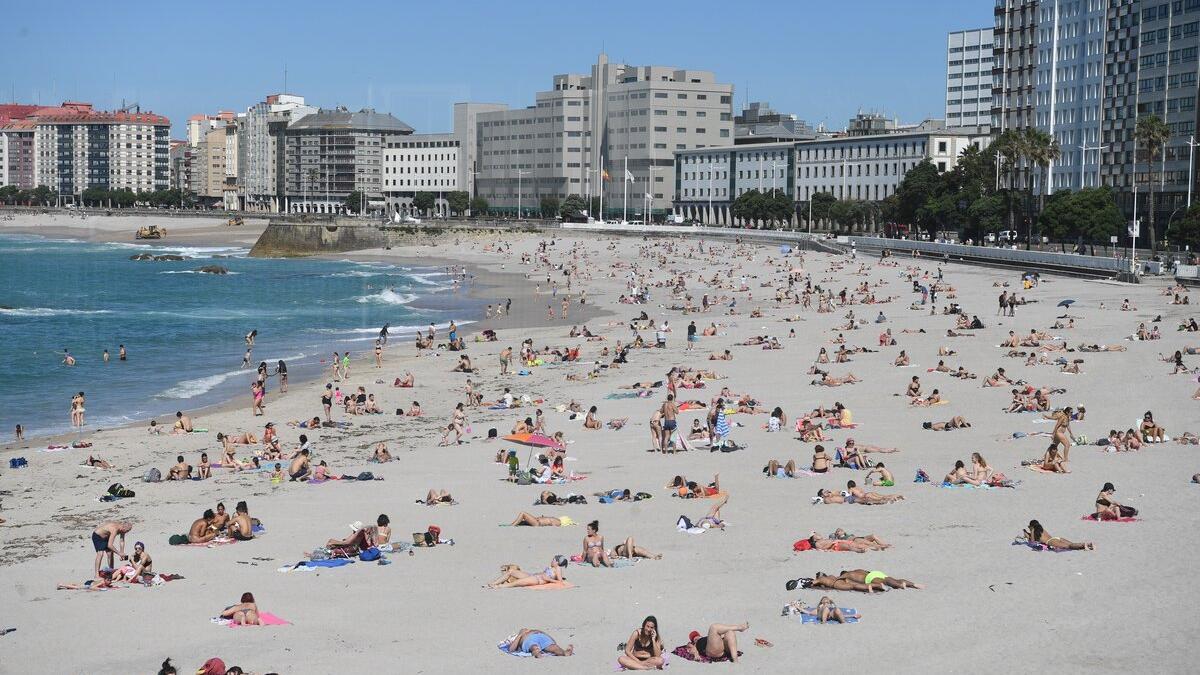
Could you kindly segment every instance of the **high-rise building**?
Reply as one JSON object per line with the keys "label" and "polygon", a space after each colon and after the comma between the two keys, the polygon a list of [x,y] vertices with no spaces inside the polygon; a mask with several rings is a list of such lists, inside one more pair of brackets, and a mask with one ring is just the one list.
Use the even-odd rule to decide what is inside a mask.
{"label": "high-rise building", "polygon": [[1061,158],[1049,164],[1044,180],[1041,171],[1035,174],[1035,189],[1040,193],[1065,189],[1076,190],[1097,185],[1103,71],[1105,54],[1106,0],[1067,1],[1063,0],[1043,0],[1038,8],[1035,101],[1035,126],[1059,142]]}
{"label": "high-rise building", "polygon": [[[0,126],[0,133],[6,137],[6,180],[25,189],[47,186],[67,198],[78,197],[88,188],[125,189],[135,192],[147,192],[167,188],[169,179],[169,120],[159,115],[126,110],[112,112],[96,111],[90,103],[66,102],[59,106],[43,107],[21,106],[5,106],[7,122]],[[26,109],[14,115],[15,108]]]}
{"label": "high-rise building", "polygon": [[190,191],[191,187],[191,175],[196,161],[196,150],[185,140],[171,140],[169,153],[170,159],[170,175],[169,188],[177,190]]}
{"label": "high-rise building", "polygon": [[[1191,146],[1196,132],[1200,29],[1200,0],[1174,0],[1170,2],[1139,2],[1135,0],[1111,0],[1107,6],[1106,61],[1100,144],[1104,146],[1100,170],[1104,183],[1118,188],[1118,200],[1126,214],[1132,216],[1136,202],[1138,218],[1148,226],[1148,190],[1154,190],[1154,221],[1159,232],[1186,206],[1191,165]],[[1153,162],[1134,135],[1138,119],[1155,115],[1167,124],[1171,136]]]}
{"label": "high-rise building", "polygon": [[733,142],[732,85],[717,83],[713,73],[660,66],[636,66],[610,63],[602,53],[589,74],[554,75],[551,90],[537,93],[535,106],[478,114],[478,192],[498,211],[515,213],[519,205],[525,213],[536,210],[541,197],[591,196],[603,193],[606,215],[646,216],[644,203],[657,215],[665,214],[671,205],[676,150],[729,144]]}
{"label": "high-rise building", "polygon": [[284,133],[289,124],[317,111],[316,107],[305,104],[305,97],[288,94],[274,94],[250,107],[238,118],[237,149],[237,177],[239,196],[245,210],[278,212],[282,211],[286,172],[283,165],[286,154]]}
{"label": "high-rise building", "polygon": [[384,137],[412,134],[412,128],[391,115],[368,109],[352,112],[344,108],[329,110],[322,109],[289,124],[285,130],[285,194],[290,203],[289,210],[325,213],[336,213],[345,211],[345,199],[354,191],[364,192],[370,208],[372,202],[382,205],[382,164]]}
{"label": "high-rise building", "polygon": [[989,27],[950,32],[947,39],[946,89],[945,121],[947,127],[990,127],[992,119],[993,43],[993,29]]}
{"label": "high-rise building", "polygon": [[995,0],[994,10],[991,130],[997,134],[1007,130],[1034,126],[1035,88],[1035,74],[1037,63],[1037,25],[1039,0]]}

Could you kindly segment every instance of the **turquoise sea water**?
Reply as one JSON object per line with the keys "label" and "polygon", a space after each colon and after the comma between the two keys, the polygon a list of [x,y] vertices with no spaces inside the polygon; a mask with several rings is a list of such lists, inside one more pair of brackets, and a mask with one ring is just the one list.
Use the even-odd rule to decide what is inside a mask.
{"label": "turquoise sea water", "polygon": [[[19,235],[0,235],[0,414],[0,438],[11,439],[15,424],[22,424],[29,435],[70,430],[70,398],[80,390],[87,395],[87,428],[93,429],[204,406],[248,393],[255,370],[241,368],[247,332],[258,330],[251,365],[286,360],[291,382],[315,375],[333,352],[350,350],[355,359],[369,354],[382,324],[390,323],[391,340],[407,343],[414,330],[472,315],[479,308],[455,288],[445,269],[325,260],[248,258],[246,249],[87,243]],[[179,253],[192,259],[172,262],[131,261],[129,256],[141,253]],[[231,273],[219,276],[194,272],[208,263],[223,266]],[[78,360],[74,368],[62,364],[64,348]],[[128,361],[117,360],[119,344],[126,345]],[[112,357],[106,365],[101,356],[106,348]]]}

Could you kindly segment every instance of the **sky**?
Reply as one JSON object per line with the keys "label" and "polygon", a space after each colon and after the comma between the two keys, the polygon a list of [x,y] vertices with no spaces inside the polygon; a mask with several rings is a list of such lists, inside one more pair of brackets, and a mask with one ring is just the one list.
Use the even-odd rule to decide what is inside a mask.
{"label": "sky", "polygon": [[735,113],[747,101],[763,101],[809,122],[840,129],[858,110],[879,112],[910,122],[944,115],[946,33],[992,25],[992,0],[758,0],[754,2],[653,0],[576,3],[537,0],[414,2],[406,0],[372,3],[344,0],[164,2],[75,0],[66,2],[10,3],[0,22],[0,43],[6,46],[0,68],[0,100],[47,105],[78,99],[108,110],[131,102],[172,119],[174,139],[185,137],[184,122],[192,114],[239,111],[283,89],[286,68],[287,90],[323,107],[373,108],[394,114],[423,134],[450,131],[454,101],[498,102],[520,107],[532,105],[535,92],[548,89],[554,73],[587,73],[601,50],[613,61],[636,65],[665,65],[716,72],[717,80],[735,86]]}

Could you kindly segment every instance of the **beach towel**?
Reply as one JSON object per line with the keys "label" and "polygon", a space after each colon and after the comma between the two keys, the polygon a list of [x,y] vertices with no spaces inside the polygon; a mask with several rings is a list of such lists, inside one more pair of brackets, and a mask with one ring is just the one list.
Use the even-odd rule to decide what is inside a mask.
{"label": "beach towel", "polygon": [[[676,647],[671,653],[686,660],[704,663],[710,663],[729,660],[727,658],[713,659],[701,653],[698,658],[693,658],[687,644]],[[744,654],[740,650],[737,655],[740,657]]]}
{"label": "beach towel", "polygon": [[[849,624],[858,623],[860,618],[851,616],[858,613],[855,608],[839,608],[845,618],[845,623]],[[801,614],[801,624],[820,624],[819,617],[808,614]],[[828,620],[825,625],[838,625],[837,621]]]}
{"label": "beach towel", "polygon": [[[669,659],[670,653],[663,653],[661,656],[663,660],[663,669],[670,666]],[[614,672],[618,672],[627,670],[618,661],[614,668]]]}
{"label": "beach towel", "polygon": [[1081,520],[1085,521],[1102,522],[1110,522],[1123,523],[1136,522],[1140,520],[1140,518],[1134,517],[1108,518],[1098,519],[1094,513],[1082,517]]}
{"label": "beach towel", "polygon": [[520,587],[521,588],[532,590],[566,590],[576,588],[575,584],[565,581],[557,582],[532,586]]}
{"label": "beach towel", "polygon": [[984,489],[993,489],[995,486],[983,484],[984,485],[973,485],[969,483],[953,484],[955,483],[942,482],[936,486],[943,488],[961,488]]}
{"label": "beach towel", "polygon": [[[290,622],[268,612],[259,612],[259,626],[269,626],[292,625]],[[249,626],[233,623],[231,620],[227,625],[232,628],[245,627],[254,627],[254,625]]]}
{"label": "beach towel", "polygon": [[1070,552],[1072,549],[1054,549],[1039,543],[1018,538],[1013,541],[1011,545],[1018,546],[1025,546],[1035,551],[1046,551],[1058,553],[1066,552]]}
{"label": "beach towel", "polygon": [[353,564],[354,560],[343,558],[335,558],[337,559],[313,560],[305,560],[301,561],[296,565],[299,567],[312,567],[333,568]]}
{"label": "beach towel", "polygon": [[1031,464],[1027,466],[1027,468],[1036,472],[1054,475],[1056,475],[1059,473],[1054,471],[1045,469],[1039,464]]}

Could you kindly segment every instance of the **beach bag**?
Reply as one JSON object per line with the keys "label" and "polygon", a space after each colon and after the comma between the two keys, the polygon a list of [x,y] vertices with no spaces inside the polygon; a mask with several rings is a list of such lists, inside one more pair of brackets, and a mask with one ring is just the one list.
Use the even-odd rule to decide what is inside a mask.
{"label": "beach bag", "polygon": [[362,481],[370,481],[375,480],[373,473],[368,471],[364,471],[357,476],[357,480]]}
{"label": "beach bag", "polygon": [[1124,505],[1119,506],[1120,518],[1132,518],[1137,516],[1138,512],[1136,508]]}
{"label": "beach bag", "polygon": [[922,469],[918,469],[915,477],[914,482],[923,483],[929,482],[929,477],[927,473]]}
{"label": "beach bag", "polygon": [[516,474],[516,483],[519,485],[530,485],[532,482],[531,474],[527,471],[518,471]]}
{"label": "beach bag", "polygon": [[119,499],[131,498],[135,496],[135,492],[126,488],[121,483],[113,483],[107,490],[108,494]]}
{"label": "beach bag", "polygon": [[161,471],[157,468],[150,468],[146,473],[143,478],[144,482],[160,482],[162,479]]}
{"label": "beach bag", "polygon": [[175,534],[177,535],[171,535],[169,539],[169,545],[183,545],[189,542],[187,535]]}
{"label": "beach bag", "polygon": [[10,459],[9,467],[13,469],[25,467],[27,466],[27,462],[26,458],[22,457],[15,457]]}
{"label": "beach bag", "polygon": [[376,547],[371,547],[364,550],[359,553],[359,560],[366,562],[370,562],[378,560],[382,557],[381,551]]}
{"label": "beach bag", "polygon": [[687,516],[681,515],[677,521],[677,529],[682,530],[691,530],[694,526],[692,522]]}

